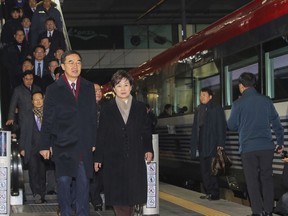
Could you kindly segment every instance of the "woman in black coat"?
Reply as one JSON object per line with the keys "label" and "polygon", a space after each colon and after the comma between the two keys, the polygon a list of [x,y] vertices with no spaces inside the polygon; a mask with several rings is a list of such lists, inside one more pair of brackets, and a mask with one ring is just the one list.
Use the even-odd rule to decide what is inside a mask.
{"label": "woman in black coat", "polygon": [[110,101],[102,108],[100,118],[95,158],[95,169],[96,173],[103,166],[105,202],[109,205],[112,205],[117,216],[129,216],[133,215],[133,206],[137,204],[144,204],[147,200],[147,177],[145,159],[149,163],[152,159],[153,152],[152,145],[152,137],[151,128],[144,103],[136,101],[131,95],[133,80],[129,74],[122,70],[116,72],[113,76],[111,81],[116,97]]}

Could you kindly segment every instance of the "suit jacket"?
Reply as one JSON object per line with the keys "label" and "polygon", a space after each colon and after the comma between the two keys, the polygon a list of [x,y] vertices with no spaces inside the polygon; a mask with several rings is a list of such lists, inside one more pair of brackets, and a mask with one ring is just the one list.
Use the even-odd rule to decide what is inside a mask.
{"label": "suit jacket", "polygon": [[128,119],[126,125],[114,99],[101,107],[101,111],[97,139],[97,145],[95,155],[95,161],[103,163],[103,169],[105,197],[105,202],[110,205],[131,205],[147,202],[147,179],[146,166],[144,156],[146,152],[153,152],[152,145],[152,135],[151,128],[144,103],[132,99],[131,107]]}
{"label": "suit jacket", "polygon": [[15,111],[18,106],[19,119],[20,127],[20,131],[21,129],[21,128],[25,127],[25,124],[24,125],[23,127],[22,123],[25,123],[23,120],[26,112],[32,110],[31,94],[32,92],[41,91],[40,87],[35,85],[33,85],[31,91],[26,87],[22,84],[15,88],[11,99],[9,111],[8,115],[8,119],[12,119],[14,120]]}
{"label": "suit jacket", "polygon": [[[50,74],[49,68],[48,67],[48,63],[44,60],[43,70],[42,75],[42,77],[36,75],[37,73],[37,66],[39,65],[34,65],[33,71],[34,75],[34,83],[40,87],[43,92],[44,90],[43,78],[45,77],[45,76]],[[32,62],[35,63],[35,61],[33,58]]]}
{"label": "suit jacket", "polygon": [[[51,53],[54,54],[54,52],[55,52],[57,48],[63,48],[61,49],[66,50],[66,45],[64,36],[62,32],[56,29],[53,32],[53,33],[52,37],[49,38],[50,40],[51,45],[50,46]],[[47,37],[47,31],[42,32],[39,36],[39,40],[40,39],[44,37]]]}
{"label": "suit jacket", "polygon": [[20,84],[17,81],[17,75],[20,74],[21,76],[21,70],[23,61],[24,61],[28,54],[28,47],[26,43],[24,42],[21,46],[21,52],[19,49],[16,42],[14,40],[14,42],[6,46],[5,45],[3,56],[3,63],[5,67],[5,70],[8,71],[10,82],[13,88],[17,86],[17,84]]}
{"label": "suit jacket", "polygon": [[48,86],[55,82],[55,81],[52,76],[51,74],[45,74],[47,75],[43,76],[42,81],[42,91],[45,93]]}
{"label": "suit jacket", "polygon": [[76,177],[78,168],[79,161],[82,159],[85,169],[87,177],[92,178],[93,168],[92,147],[95,147],[96,143],[96,104],[94,87],[92,83],[80,77],[80,86],[78,92],[78,97],[77,101],[71,90],[62,75],[57,81],[47,87],[44,105],[44,112],[41,130],[41,141],[40,150],[49,150],[51,145],[53,149],[53,156],[55,163],[57,177],[62,176],[69,176]]}

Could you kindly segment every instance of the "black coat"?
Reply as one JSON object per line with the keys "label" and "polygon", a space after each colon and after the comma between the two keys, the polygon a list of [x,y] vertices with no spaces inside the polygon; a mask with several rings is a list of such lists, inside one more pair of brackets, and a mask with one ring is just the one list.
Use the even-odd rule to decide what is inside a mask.
{"label": "black coat", "polygon": [[80,77],[80,85],[78,99],[76,100],[70,88],[61,75],[58,81],[47,87],[44,105],[44,112],[41,130],[41,142],[40,149],[48,151],[51,145],[53,149],[53,156],[55,163],[57,177],[62,176],[69,176],[76,177],[80,158],[83,160],[87,177],[91,179],[93,172],[93,164],[92,147],[95,147],[96,143],[96,104],[94,87],[92,83]]}
{"label": "black coat", "polygon": [[[32,109],[25,113],[21,129],[21,137],[19,141],[20,150],[24,150],[25,151],[24,162],[27,163],[28,163],[31,155],[33,138],[33,133],[35,133],[34,128],[36,123],[35,121],[35,117],[33,112]],[[37,140],[36,143],[37,146],[41,140]],[[39,129],[38,131],[38,135],[40,133]]]}
{"label": "black coat", "polygon": [[146,152],[153,152],[152,145],[152,139],[151,126],[148,119],[145,104],[144,104],[133,99],[127,123],[124,122],[114,98],[102,107],[100,117],[100,124],[98,130],[96,151],[95,158],[95,162],[101,162],[103,167],[105,202],[109,205],[127,205],[142,204],[147,201],[147,179],[146,166],[144,156]]}
{"label": "black coat", "polygon": [[[225,146],[226,135],[226,131],[227,127],[224,111],[221,106],[217,105],[212,101],[209,101],[207,105],[206,117],[205,119],[204,126],[202,126],[202,130],[204,131],[203,140],[201,141],[202,145],[202,151],[200,156],[205,157],[212,157],[216,155],[216,150],[217,146]],[[195,113],[194,118],[192,129],[191,146],[191,150],[192,158],[196,158],[196,152],[199,142],[199,123],[198,119],[199,117],[199,113],[198,108]]]}

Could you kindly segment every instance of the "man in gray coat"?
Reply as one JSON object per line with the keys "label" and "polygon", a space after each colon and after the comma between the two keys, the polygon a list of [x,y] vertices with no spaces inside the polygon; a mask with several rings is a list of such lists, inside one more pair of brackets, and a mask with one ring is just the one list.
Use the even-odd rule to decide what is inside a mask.
{"label": "man in gray coat", "polygon": [[15,88],[12,97],[10,104],[10,106],[8,116],[8,120],[6,121],[6,125],[12,125],[14,124],[16,108],[18,109],[19,121],[20,127],[21,129],[21,124],[24,123],[22,120],[24,117],[24,115],[27,111],[32,110],[31,95],[31,93],[38,91],[41,91],[40,87],[33,84],[34,78],[33,71],[29,70],[24,72],[23,71],[22,78],[23,83]]}

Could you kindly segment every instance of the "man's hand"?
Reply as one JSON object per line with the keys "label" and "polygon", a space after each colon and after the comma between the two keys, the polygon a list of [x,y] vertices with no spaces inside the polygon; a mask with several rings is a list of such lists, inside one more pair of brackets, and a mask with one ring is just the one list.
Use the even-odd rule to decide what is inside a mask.
{"label": "man's hand", "polygon": [[278,146],[280,145],[276,145],[275,152],[276,150],[278,154],[281,154],[284,149],[284,145]]}
{"label": "man's hand", "polygon": [[221,146],[217,146],[217,150],[222,150],[225,149]]}
{"label": "man's hand", "polygon": [[102,165],[103,164],[97,162],[95,163],[94,164],[94,168],[95,172],[98,172],[100,169]]}
{"label": "man's hand", "polygon": [[20,153],[21,156],[25,157],[25,150],[21,150]]}
{"label": "man's hand", "polygon": [[14,120],[10,119],[6,121],[6,125],[13,125],[14,124]]}
{"label": "man's hand", "polygon": [[48,160],[50,157],[50,150],[41,150],[40,153],[45,160]]}

